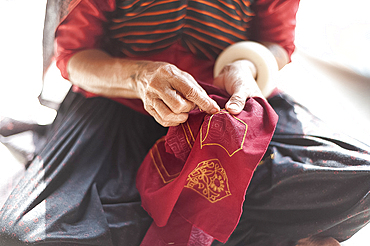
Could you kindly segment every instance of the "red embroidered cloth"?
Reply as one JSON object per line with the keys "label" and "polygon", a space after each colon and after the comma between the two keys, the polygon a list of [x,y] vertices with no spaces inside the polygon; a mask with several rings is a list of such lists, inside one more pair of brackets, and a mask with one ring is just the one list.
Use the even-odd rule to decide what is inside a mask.
{"label": "red embroidered cloth", "polygon": [[[263,98],[249,98],[243,111],[237,115],[232,115],[223,110],[213,116],[197,110],[190,113],[188,121],[178,126],[170,128],[167,135],[159,140],[147,155],[139,170],[137,177],[137,187],[141,195],[143,208],[153,217],[154,221],[141,245],[166,245],[170,242],[179,245],[210,245],[214,239],[225,242],[236,227],[242,212],[242,207],[246,191],[254,171],[264,154],[272,137],[278,117],[269,104]],[[227,101],[227,97],[212,96],[222,108]]]}

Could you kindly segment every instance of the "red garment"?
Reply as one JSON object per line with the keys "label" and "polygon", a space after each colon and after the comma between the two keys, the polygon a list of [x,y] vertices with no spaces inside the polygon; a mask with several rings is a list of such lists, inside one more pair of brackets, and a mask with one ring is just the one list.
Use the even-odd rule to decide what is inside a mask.
{"label": "red garment", "polygon": [[[70,58],[76,53],[82,50],[89,49],[104,49],[106,31],[106,27],[109,22],[108,17],[115,8],[115,0],[102,1],[92,0],[75,0],[69,12],[62,20],[56,31],[55,41],[56,43],[56,61],[63,77],[68,79],[67,64]],[[268,41],[277,43],[286,49],[290,56],[294,49],[294,39],[295,15],[298,8],[299,0],[257,0],[251,7],[256,16],[251,20],[251,28],[247,30],[250,34],[250,39],[257,41]],[[142,59],[168,62],[191,74],[198,81],[202,81],[209,84],[213,84],[213,70],[214,60],[199,57],[187,49],[182,46],[181,41],[178,40],[165,50],[156,54],[146,55],[139,58]],[[140,100],[121,99],[115,98],[115,100],[125,104],[139,111],[144,112]],[[89,97],[97,95],[92,93],[87,93],[76,86],[75,89]]]}
{"label": "red garment", "polygon": [[253,34],[251,39],[257,41],[264,41],[276,43],[282,46],[287,51],[290,58],[295,48],[294,41],[295,39],[296,13],[298,9],[299,1],[295,0],[257,0],[254,7],[256,16],[252,20],[252,32]]}
{"label": "red garment", "polygon": [[[211,242],[214,238],[222,242],[226,241],[238,223],[242,210],[246,190],[255,169],[265,152],[272,137],[277,121],[277,115],[268,103],[260,98],[249,98],[243,111],[238,115],[232,115],[224,110],[214,115],[208,115],[198,110],[190,113],[188,121],[178,126],[170,128],[168,134],[157,142],[145,159],[139,170],[137,177],[137,187],[141,195],[143,207],[155,221],[143,241],[143,245],[161,245],[161,241],[168,243],[174,242],[177,244],[184,243],[188,244],[191,237],[202,237]],[[222,108],[227,101],[227,97],[212,96]]]}
{"label": "red garment", "polygon": [[[63,77],[67,79],[68,75],[66,68],[68,61],[73,54],[81,50],[95,48],[102,49],[102,35],[107,33],[105,28],[108,22],[108,15],[115,10],[115,0],[100,1],[94,0],[75,0],[67,16],[63,18],[61,23],[56,30],[56,57],[58,66],[61,70]],[[251,40],[262,41],[268,41],[277,43],[286,49],[290,56],[294,50],[294,41],[295,17],[299,4],[299,0],[257,0],[251,7],[255,15],[251,21],[252,27],[250,36]],[[163,54],[169,54],[164,51]]]}

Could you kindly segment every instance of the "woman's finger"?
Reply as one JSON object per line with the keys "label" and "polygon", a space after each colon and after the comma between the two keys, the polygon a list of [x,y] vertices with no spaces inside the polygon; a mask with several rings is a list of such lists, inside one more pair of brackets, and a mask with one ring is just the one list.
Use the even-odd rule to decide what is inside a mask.
{"label": "woman's finger", "polygon": [[147,107],[147,111],[155,118],[158,123],[165,127],[175,126],[180,124],[186,121],[188,117],[188,113],[181,113],[177,114],[170,110],[166,104],[160,99],[155,99],[151,102],[153,103]]}
{"label": "woman's finger", "polygon": [[218,105],[214,100],[209,97],[205,91],[192,77],[190,79],[189,77],[185,75],[184,80],[179,83],[175,83],[171,84],[173,88],[177,91],[187,100],[193,103],[199,107],[202,110],[208,113],[213,114],[219,111],[220,109]]}
{"label": "woman's finger", "polygon": [[167,64],[159,68],[156,74],[152,78],[148,87],[148,91],[155,93],[168,107],[172,111],[177,114],[191,111],[196,105],[202,109],[210,113],[214,111],[216,113],[219,109],[217,103],[212,100],[190,74],[182,71],[175,66]]}
{"label": "woman's finger", "polygon": [[191,110],[195,108],[195,104],[192,102],[186,99],[176,90],[171,87],[166,87],[160,94],[160,96],[163,101],[173,113],[177,114],[190,112]]}

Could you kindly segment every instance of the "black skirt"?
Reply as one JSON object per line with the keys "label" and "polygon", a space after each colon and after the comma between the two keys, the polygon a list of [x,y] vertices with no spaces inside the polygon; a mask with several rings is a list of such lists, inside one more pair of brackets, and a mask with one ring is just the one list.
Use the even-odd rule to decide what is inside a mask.
{"label": "black skirt", "polygon": [[[106,98],[87,98],[70,91],[58,111],[57,120],[48,128],[46,144],[34,159],[26,171],[25,175],[16,187],[0,211],[0,245],[13,245],[26,243],[52,245],[139,245],[152,221],[140,205],[140,197],[135,186],[136,172],[146,154],[158,138],[166,134],[167,129],[156,123],[151,117],[138,113],[123,105]],[[370,147],[346,136],[334,132],[303,107],[281,92],[268,101],[280,117],[274,136],[263,160],[257,168],[247,192],[243,215],[238,226],[226,245],[294,245],[297,240],[313,235],[330,236],[342,241],[350,237],[369,222],[370,158]]]}

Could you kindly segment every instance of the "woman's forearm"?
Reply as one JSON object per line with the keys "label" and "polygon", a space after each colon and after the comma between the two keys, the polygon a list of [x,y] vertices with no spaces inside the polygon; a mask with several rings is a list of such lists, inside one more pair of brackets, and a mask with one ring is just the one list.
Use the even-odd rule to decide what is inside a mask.
{"label": "woman's forearm", "polygon": [[191,75],[179,69],[175,66],[171,64],[163,62],[145,61],[139,61],[112,57],[108,54],[99,50],[86,50],[75,54],[70,60],[68,64],[68,68],[69,78],[72,83],[90,92],[108,97],[138,98],[142,100],[145,110],[155,118],[158,122],[164,126],[172,126],[177,125],[186,121],[188,117],[188,112],[197,106],[202,110],[211,114],[218,112],[220,109],[216,102],[209,97],[206,92],[196,81]]}
{"label": "woman's forearm", "polygon": [[139,98],[137,87],[137,80],[139,76],[138,72],[143,71],[142,67],[145,66],[146,61],[140,61],[116,58],[113,57],[101,50],[85,50],[75,54],[70,60],[68,64],[68,68],[69,78],[72,83],[87,91],[104,96],[109,97]]}
{"label": "woman's forearm", "polygon": [[[76,53],[70,60],[68,64],[68,71],[70,81],[81,88],[93,93],[108,97],[140,98],[138,87],[138,82],[144,83],[147,81],[141,81],[151,77],[151,73],[156,70],[156,66],[161,66],[161,63],[155,63],[148,61],[142,61],[117,58],[111,56],[102,50],[86,50]],[[272,53],[275,57],[277,61],[279,69],[283,68],[289,61],[288,53],[280,46],[276,44],[267,42],[262,42]]]}

